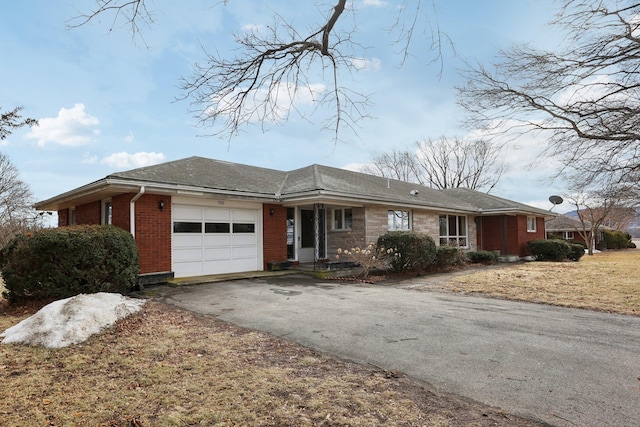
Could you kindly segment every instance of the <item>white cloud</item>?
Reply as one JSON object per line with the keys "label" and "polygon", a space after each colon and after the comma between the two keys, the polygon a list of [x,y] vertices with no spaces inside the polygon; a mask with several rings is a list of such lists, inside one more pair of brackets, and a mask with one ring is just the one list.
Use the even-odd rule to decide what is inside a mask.
{"label": "white cloud", "polygon": [[100,130],[95,127],[99,125],[99,119],[86,113],[84,104],[78,103],[69,109],[63,108],[59,110],[57,117],[39,119],[39,125],[32,128],[30,132],[25,137],[37,140],[37,145],[43,147],[48,143],[53,143],[65,146],[80,146],[88,144],[93,139],[100,134]]}
{"label": "white cloud", "polygon": [[97,156],[88,154],[89,153],[85,153],[83,157],[82,163],[85,164],[94,164],[98,161]]}
{"label": "white cloud", "polygon": [[388,4],[386,1],[380,0],[363,0],[360,4],[364,7],[382,7],[387,5]]}
{"label": "white cloud", "polygon": [[120,169],[125,168],[137,168],[157,164],[162,162],[167,158],[163,153],[145,152],[140,152],[131,154],[124,152],[118,152],[102,159],[100,163],[105,164],[111,167]]}
{"label": "white cloud", "polygon": [[[259,88],[246,101],[245,106],[239,118],[239,122],[279,122],[286,119],[293,106],[311,105],[320,98],[326,90],[326,86],[320,82],[306,86],[298,86],[288,82],[274,84],[272,88]],[[213,106],[206,112],[212,115],[216,113],[227,114],[233,111],[238,91],[221,98],[212,98]]]}
{"label": "white cloud", "polygon": [[364,167],[368,165],[371,165],[371,163],[350,163],[341,167],[341,169],[357,172],[361,172]]}
{"label": "white cloud", "polygon": [[127,143],[132,143],[135,139],[135,137],[131,131],[128,135],[123,138],[124,142]]}
{"label": "white cloud", "polygon": [[351,61],[352,65],[358,70],[369,70],[378,71],[381,67],[381,63],[380,59],[376,58],[366,59],[368,58],[353,58]]}
{"label": "white cloud", "polygon": [[243,32],[252,33],[259,33],[263,31],[265,27],[261,24],[246,24],[241,27],[241,28]]}

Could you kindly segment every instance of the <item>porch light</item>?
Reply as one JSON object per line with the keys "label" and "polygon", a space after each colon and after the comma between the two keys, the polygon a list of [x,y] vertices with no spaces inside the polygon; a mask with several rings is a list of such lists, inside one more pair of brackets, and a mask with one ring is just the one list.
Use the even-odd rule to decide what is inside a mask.
{"label": "porch light", "polygon": [[158,209],[161,211],[163,211],[164,205],[164,201],[162,200],[161,199],[158,203]]}

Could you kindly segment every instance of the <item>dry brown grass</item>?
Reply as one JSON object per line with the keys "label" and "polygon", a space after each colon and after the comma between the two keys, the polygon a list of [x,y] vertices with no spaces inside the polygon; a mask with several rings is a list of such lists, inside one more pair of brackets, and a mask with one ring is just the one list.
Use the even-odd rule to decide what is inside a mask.
{"label": "dry brown grass", "polygon": [[[338,360],[266,334],[250,331],[206,317],[201,317],[152,301],[139,313],[122,320],[106,332],[81,344],[59,349],[49,349],[16,345],[0,345],[0,426],[370,426],[441,426],[536,425],[475,403],[467,402],[416,383],[405,377]],[[0,330],[4,330],[28,314],[15,315],[6,313],[0,317]]]}
{"label": "dry brown grass", "polygon": [[451,291],[469,293],[479,293],[495,297],[618,313],[634,315],[640,315],[640,250],[629,250],[598,253],[592,256],[585,255],[579,262],[532,262],[514,265],[504,265],[499,268],[486,269],[472,274],[454,277],[439,286]]}

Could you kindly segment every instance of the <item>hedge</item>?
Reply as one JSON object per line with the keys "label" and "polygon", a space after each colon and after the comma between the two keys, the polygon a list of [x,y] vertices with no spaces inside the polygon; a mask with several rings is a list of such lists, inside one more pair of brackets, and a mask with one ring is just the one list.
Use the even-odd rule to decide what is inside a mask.
{"label": "hedge", "polygon": [[425,234],[406,231],[393,231],[385,234],[379,237],[376,244],[378,248],[393,249],[393,253],[389,263],[392,270],[397,272],[420,271],[426,270],[432,265],[436,258],[436,246],[434,241],[430,236]]}
{"label": "hedge", "polygon": [[3,295],[11,302],[33,299],[60,299],[84,293],[107,292],[129,293],[137,284],[139,271],[137,247],[131,234],[124,230],[113,226],[71,226],[43,230],[32,234],[16,236],[0,253],[0,266],[6,289]]}

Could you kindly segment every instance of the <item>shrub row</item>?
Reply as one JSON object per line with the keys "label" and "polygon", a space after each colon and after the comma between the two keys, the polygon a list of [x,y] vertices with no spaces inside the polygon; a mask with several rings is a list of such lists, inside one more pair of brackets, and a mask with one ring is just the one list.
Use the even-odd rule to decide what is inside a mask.
{"label": "shrub row", "polygon": [[536,260],[553,261],[562,261],[567,259],[577,261],[585,254],[584,247],[583,245],[575,243],[570,243],[566,241],[557,239],[535,240],[527,242],[527,249]]}
{"label": "shrub row", "polygon": [[466,253],[456,246],[437,246],[431,236],[419,233],[404,231],[397,231],[388,233],[379,237],[376,244],[378,248],[393,248],[387,263],[394,272],[417,272],[424,271],[434,268],[442,268],[463,265],[467,262],[480,263],[493,263],[497,261],[498,257],[497,253],[486,251],[468,252]]}
{"label": "shrub row", "polygon": [[635,246],[632,241],[632,236],[628,233],[620,231],[604,231],[604,247],[607,249],[624,249],[636,247]]}
{"label": "shrub row", "polygon": [[0,266],[6,290],[2,295],[11,302],[35,299],[65,298],[83,293],[108,292],[128,293],[137,285],[139,269],[137,247],[131,234],[115,226],[71,226],[44,230],[31,234],[16,236],[0,253]]}

